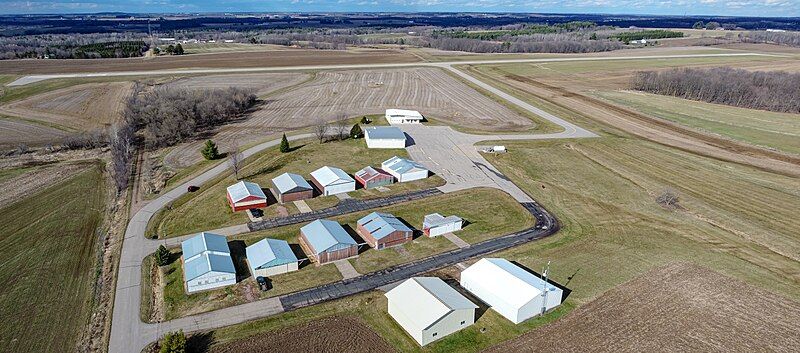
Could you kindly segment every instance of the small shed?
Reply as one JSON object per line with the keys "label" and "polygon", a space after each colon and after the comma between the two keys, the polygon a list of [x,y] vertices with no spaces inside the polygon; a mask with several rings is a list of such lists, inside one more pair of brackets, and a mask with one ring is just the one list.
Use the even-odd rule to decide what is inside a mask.
{"label": "small shed", "polygon": [[452,215],[445,217],[438,213],[434,213],[425,216],[423,222],[423,233],[429,237],[433,237],[452,232],[462,229],[463,221],[460,217]]}
{"label": "small shed", "polygon": [[413,231],[400,220],[393,215],[386,213],[373,212],[357,221],[357,232],[372,248],[381,249],[405,243],[413,239]]}
{"label": "small shed", "polygon": [[313,187],[301,176],[297,174],[288,173],[284,173],[271,180],[278,200],[281,203],[300,200],[309,199],[313,197]]}
{"label": "small shed", "polygon": [[381,163],[381,167],[382,169],[393,176],[399,182],[405,182],[423,179],[428,177],[429,173],[429,170],[420,164],[414,161],[396,156],[395,156]]}
{"label": "small shed", "polygon": [[233,185],[227,187],[227,197],[229,204],[234,212],[250,209],[263,208],[267,206],[267,197],[259,185],[255,183],[245,181],[241,181]]}
{"label": "small shed", "polygon": [[367,166],[354,174],[356,180],[366,189],[393,184],[395,178],[391,175],[381,170],[376,169],[370,166]]}
{"label": "small shed", "polygon": [[262,276],[267,277],[298,270],[298,260],[288,243],[283,240],[266,238],[246,248],[246,255],[252,273],[254,277]]}
{"label": "small shed", "polygon": [[467,327],[474,323],[477,306],[453,288],[437,277],[411,277],[385,294],[388,299],[388,313],[421,347],[430,343]]}
{"label": "small shed", "polygon": [[367,127],[365,130],[365,140],[368,148],[381,148],[385,149],[396,148],[406,148],[406,137],[404,132],[396,127],[380,126],[378,127]]}
{"label": "small shed", "polygon": [[359,247],[356,242],[340,224],[334,221],[322,219],[319,219],[304,226],[300,229],[300,243],[308,255],[316,261],[317,265],[357,256]]}
{"label": "small shed", "polygon": [[412,110],[398,109],[387,109],[385,112],[385,117],[387,121],[391,124],[417,124],[422,122],[424,118],[420,112]]}
{"label": "small shed", "polygon": [[226,238],[221,235],[204,232],[181,242],[185,287],[188,293],[192,293],[231,285],[236,283],[236,273],[230,253]]}
{"label": "small shed", "polygon": [[541,278],[516,265],[505,259],[499,258],[484,258],[462,271],[460,278],[461,285],[484,302],[501,315],[516,324],[543,313],[561,304],[563,292],[560,288],[546,282]]}
{"label": "small shed", "polygon": [[355,180],[341,169],[333,167],[325,166],[312,172],[311,173],[312,182],[320,191],[322,195],[326,196],[350,192],[355,190]]}

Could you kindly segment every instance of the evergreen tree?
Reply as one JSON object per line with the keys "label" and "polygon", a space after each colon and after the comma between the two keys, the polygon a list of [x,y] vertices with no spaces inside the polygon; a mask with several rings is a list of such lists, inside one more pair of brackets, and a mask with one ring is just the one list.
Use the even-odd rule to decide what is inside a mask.
{"label": "evergreen tree", "polygon": [[166,48],[166,52],[169,54],[173,54],[175,50],[175,46],[171,44]]}
{"label": "evergreen tree", "polygon": [[598,38],[597,39],[597,35],[596,33],[592,33],[589,39],[592,40],[597,40]]}
{"label": "evergreen tree", "polygon": [[176,45],[174,49],[174,54],[177,55],[183,55],[184,53],[184,49],[183,49],[181,44],[180,43]]}
{"label": "evergreen tree", "polygon": [[186,339],[185,335],[181,329],[180,331],[167,333],[162,340],[161,345],[159,352],[162,353],[186,353]]}
{"label": "evergreen tree", "polygon": [[369,121],[367,117],[366,116],[362,116],[361,120],[360,121],[361,124],[369,124]]}
{"label": "evergreen tree", "polygon": [[354,139],[357,139],[362,137],[363,136],[363,132],[359,124],[354,124],[350,131],[350,137]]}
{"label": "evergreen tree", "polygon": [[698,21],[696,22],[695,22],[692,28],[695,29],[701,29],[705,28],[703,21]]}
{"label": "evergreen tree", "polygon": [[280,145],[280,152],[285,153],[290,152],[290,146],[287,138],[284,132]]}
{"label": "evergreen tree", "polygon": [[212,160],[217,159],[220,157],[217,146],[216,145],[213,141],[209,140],[207,140],[205,144],[203,150],[202,148],[201,153],[206,160]]}
{"label": "evergreen tree", "polygon": [[170,256],[171,255],[169,250],[162,244],[163,245],[160,245],[155,254],[155,256],[156,262],[158,266],[164,266],[168,264],[169,264]]}

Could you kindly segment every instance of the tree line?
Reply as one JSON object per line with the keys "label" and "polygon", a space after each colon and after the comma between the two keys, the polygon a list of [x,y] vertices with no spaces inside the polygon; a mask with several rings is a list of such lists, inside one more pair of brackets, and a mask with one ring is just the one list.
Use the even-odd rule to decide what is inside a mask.
{"label": "tree line", "polygon": [[609,51],[623,48],[623,44],[617,41],[589,39],[592,34],[580,33],[552,33],[518,36],[512,37],[502,42],[463,38],[451,38],[445,37],[427,38],[427,46],[444,50],[463,51],[481,53],[583,53]]}
{"label": "tree line", "polygon": [[652,93],[740,107],[790,113],[800,113],[800,74],[779,71],[773,72],[754,72],[726,67],[705,69],[680,68],[663,71],[653,71],[639,72],[633,77],[631,85],[633,89]]}
{"label": "tree line", "polygon": [[31,35],[0,37],[0,59],[43,58],[65,59],[111,57],[123,57],[140,56],[148,49],[143,35],[123,33],[85,34],[76,34],[42,35]]}
{"label": "tree line", "polygon": [[800,32],[779,32],[757,31],[752,31],[748,32],[743,32],[739,34],[739,38],[742,42],[753,43],[770,43],[795,47],[800,47]]}
{"label": "tree line", "polygon": [[678,38],[684,37],[683,32],[664,30],[641,30],[643,31],[627,32],[623,32],[612,35],[611,37],[619,40],[625,43],[629,43],[630,41],[646,39]]}

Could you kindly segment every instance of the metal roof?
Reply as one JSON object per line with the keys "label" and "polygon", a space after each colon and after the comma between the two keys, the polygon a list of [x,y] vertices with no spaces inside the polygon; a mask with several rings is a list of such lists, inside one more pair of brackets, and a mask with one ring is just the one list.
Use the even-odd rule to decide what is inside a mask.
{"label": "metal roof", "polygon": [[417,119],[421,120],[423,119],[422,115],[418,111],[401,109],[386,109],[385,115],[392,117],[401,117],[413,119]]}
{"label": "metal roof", "polygon": [[423,228],[431,228],[457,222],[461,222],[464,221],[460,217],[453,215],[445,217],[438,213],[434,213],[425,216],[423,222]]}
{"label": "metal roof", "polygon": [[318,255],[323,252],[334,247],[345,247],[358,244],[355,241],[339,223],[334,221],[323,219],[318,219],[302,227],[301,230],[305,236],[314,252]]}
{"label": "metal roof", "polygon": [[261,188],[258,184],[250,182],[245,181],[241,181],[233,185],[227,187],[227,192],[230,196],[233,202],[238,202],[247,197],[251,196],[255,196],[261,198],[266,199],[266,196]]}
{"label": "metal roof", "polygon": [[349,182],[354,182],[354,180],[345,172],[341,169],[334,167],[325,166],[311,172],[311,176],[319,182],[323,187],[328,185],[344,183]]}
{"label": "metal roof", "polygon": [[409,172],[424,170],[427,171],[428,169],[416,162],[411,160],[395,156],[387,160],[382,163],[382,169],[389,169],[397,173],[401,174]]}
{"label": "metal roof", "polygon": [[291,191],[298,188],[306,190],[312,190],[311,186],[301,175],[290,173],[284,173],[272,179],[273,183],[281,194]]}
{"label": "metal roof", "polygon": [[363,180],[367,181],[377,176],[382,175],[390,176],[390,175],[382,171],[377,170],[370,166],[368,166],[356,172],[355,175]]}
{"label": "metal roof", "polygon": [[367,127],[365,130],[365,138],[374,140],[376,139],[393,140],[401,140],[405,141],[406,139],[405,133],[400,129],[396,127],[384,126],[377,127]]}
{"label": "metal roof", "polygon": [[396,231],[413,231],[396,217],[393,215],[386,213],[373,212],[368,215],[358,220],[358,224],[363,226],[376,240],[381,239]]}
{"label": "metal roof", "polygon": [[[505,259],[499,258],[485,258],[480,260],[463,271],[462,276],[467,273],[477,279],[479,284],[483,287],[492,289],[491,293],[496,298],[515,307],[521,307],[542,294],[542,291],[545,287],[545,282],[539,277],[512,263]],[[547,282],[547,287],[548,291],[558,289],[553,285]]]}
{"label": "metal roof", "polygon": [[396,306],[403,317],[403,321],[412,325],[419,330],[424,330],[452,311],[462,309],[475,309],[479,307],[437,277],[412,277],[391,290],[385,294]]}
{"label": "metal roof", "polygon": [[211,272],[218,272],[234,274],[236,273],[232,260],[229,254],[219,254],[206,252],[196,257],[184,262],[185,275],[185,281],[189,281],[196,278]]}
{"label": "metal roof", "polygon": [[255,273],[255,269],[266,268],[299,261],[287,242],[283,240],[266,238],[246,248],[246,255],[251,268]]}
{"label": "metal roof", "polygon": [[185,261],[205,252],[209,251],[221,253],[230,253],[226,237],[224,236],[206,232],[203,232],[182,242],[181,244],[184,260]]}

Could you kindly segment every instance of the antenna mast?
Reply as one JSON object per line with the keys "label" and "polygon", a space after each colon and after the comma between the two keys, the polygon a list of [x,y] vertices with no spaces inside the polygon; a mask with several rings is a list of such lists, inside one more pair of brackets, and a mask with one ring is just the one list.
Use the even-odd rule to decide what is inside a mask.
{"label": "antenna mast", "polygon": [[548,293],[547,278],[550,266],[550,262],[549,260],[545,268],[543,269],[542,274],[542,278],[544,283],[542,293],[543,299],[542,303],[541,314],[545,314],[547,307],[547,295]]}

